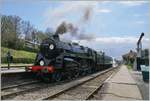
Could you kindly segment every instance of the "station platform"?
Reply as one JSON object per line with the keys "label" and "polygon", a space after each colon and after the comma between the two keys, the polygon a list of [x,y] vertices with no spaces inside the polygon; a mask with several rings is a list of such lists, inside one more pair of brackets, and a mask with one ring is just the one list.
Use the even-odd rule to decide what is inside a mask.
{"label": "station platform", "polygon": [[149,100],[149,81],[145,81],[143,80],[143,76],[141,71],[130,71],[131,74],[133,78],[136,82],[142,94],[143,100]]}
{"label": "station platform", "polygon": [[25,67],[34,65],[32,64],[15,64],[11,63],[10,65],[10,69],[8,69],[8,64],[1,64],[1,73],[3,74],[6,73],[4,74],[9,73],[18,73],[25,72]]}
{"label": "station platform", "polygon": [[[16,63],[12,63],[11,62],[10,67],[15,67],[28,66],[32,66],[34,64],[30,64],[18,63],[14,64]],[[1,64],[1,67],[3,67],[7,68],[8,64]]]}
{"label": "station platform", "polygon": [[113,75],[108,79],[107,79],[102,87],[102,88],[99,93],[101,98],[101,100],[141,100],[143,99],[140,91],[137,84],[133,78],[132,77],[129,71],[125,65],[122,65],[117,73]]}
{"label": "station platform", "polygon": [[1,74],[16,73],[18,73],[25,72],[25,68],[13,68],[15,67],[9,69],[7,68],[1,68]]}

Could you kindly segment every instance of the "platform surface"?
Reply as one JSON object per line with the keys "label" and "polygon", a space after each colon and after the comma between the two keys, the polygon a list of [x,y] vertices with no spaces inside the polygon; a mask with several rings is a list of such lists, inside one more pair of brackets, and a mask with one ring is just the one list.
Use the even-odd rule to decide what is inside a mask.
{"label": "platform surface", "polygon": [[1,72],[2,74],[7,73],[14,73],[25,72],[25,69],[23,68],[13,68],[15,67],[9,69],[7,68],[1,68]]}
{"label": "platform surface", "polygon": [[[19,66],[30,66],[34,64],[30,64],[18,63],[14,64],[16,63],[12,63],[9,65],[15,67],[16,65],[16,67]],[[9,64],[1,64],[1,67],[7,67],[8,65]]]}
{"label": "platform surface", "polygon": [[121,69],[108,80],[105,82],[101,90],[100,91],[100,95],[102,100],[141,100],[143,99],[140,91],[137,84],[134,79],[133,79],[126,66],[124,65],[123,65],[119,68]]}
{"label": "platform surface", "polygon": [[142,72],[140,71],[130,71],[130,72],[132,76],[136,82],[142,94],[143,100],[149,100],[149,82],[147,81],[148,82],[143,81],[143,79]]}

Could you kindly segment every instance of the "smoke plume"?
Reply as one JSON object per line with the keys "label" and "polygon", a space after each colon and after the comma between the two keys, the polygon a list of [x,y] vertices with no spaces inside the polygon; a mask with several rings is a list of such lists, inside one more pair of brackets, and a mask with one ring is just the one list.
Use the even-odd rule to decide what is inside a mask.
{"label": "smoke plume", "polygon": [[55,33],[56,34],[63,34],[67,32],[70,32],[72,35],[77,33],[78,29],[78,28],[73,25],[72,23],[68,23],[64,21],[58,26],[58,27]]}
{"label": "smoke plume", "polygon": [[92,9],[93,11],[92,7],[88,6],[89,7],[86,7],[83,13],[83,17],[82,18],[84,23],[89,21],[92,15]]}
{"label": "smoke plume", "polygon": [[55,33],[56,34],[63,34],[67,32],[67,28],[66,25],[67,27],[66,22],[62,22],[58,27]]}
{"label": "smoke plume", "polygon": [[92,35],[90,34],[78,34],[77,38],[78,40],[82,40],[91,41],[92,40],[96,38]]}
{"label": "smoke plume", "polygon": [[88,7],[85,7],[83,11],[84,11],[83,14],[82,18],[81,16],[82,21],[81,22],[83,23],[78,22],[80,23],[76,26],[74,24],[66,22],[67,21],[63,21],[57,28],[55,34],[61,34],[61,35],[66,33],[69,32],[71,36],[76,38],[78,40],[87,40],[89,41],[95,38],[93,36],[89,34],[85,34],[85,31],[82,30],[85,30],[83,26],[87,25],[87,23],[90,19],[92,15],[92,7],[90,6],[86,6]]}

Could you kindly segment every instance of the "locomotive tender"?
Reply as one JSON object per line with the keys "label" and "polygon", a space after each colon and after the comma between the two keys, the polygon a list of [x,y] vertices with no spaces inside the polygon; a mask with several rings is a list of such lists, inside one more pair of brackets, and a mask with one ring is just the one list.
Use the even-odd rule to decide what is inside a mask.
{"label": "locomotive tender", "polygon": [[86,74],[95,72],[101,70],[111,67],[112,67],[112,58],[108,56],[107,56],[103,53],[97,52],[94,50],[90,48],[79,45],[76,43],[68,43],[60,41],[59,36],[56,34],[42,41],[41,45],[40,46],[40,50],[37,54],[35,61],[34,66],[28,67],[28,70],[32,70],[31,71],[36,73],[36,74],[40,75],[41,78],[47,81],[51,81],[51,80],[55,81],[59,81],[63,78],[61,77],[69,77],[67,78],[77,77],[80,75],[86,75]]}

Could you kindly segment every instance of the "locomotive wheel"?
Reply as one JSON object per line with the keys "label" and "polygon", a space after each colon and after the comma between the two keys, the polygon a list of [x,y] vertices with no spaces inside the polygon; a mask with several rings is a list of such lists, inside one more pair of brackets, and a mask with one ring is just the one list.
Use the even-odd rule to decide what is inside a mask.
{"label": "locomotive wheel", "polygon": [[51,82],[51,78],[50,74],[44,73],[43,73],[39,76],[41,76],[41,78],[43,81],[48,83]]}
{"label": "locomotive wheel", "polygon": [[60,72],[56,72],[52,74],[52,80],[56,81],[57,82],[61,81],[62,79],[62,73]]}
{"label": "locomotive wheel", "polygon": [[91,74],[92,72],[92,70],[90,68],[88,71],[88,74]]}
{"label": "locomotive wheel", "polygon": [[37,79],[41,80],[42,78],[41,72],[37,72],[36,75]]}
{"label": "locomotive wheel", "polygon": [[75,71],[74,73],[74,77],[77,78],[79,75],[79,71]]}
{"label": "locomotive wheel", "polygon": [[72,75],[71,70],[69,74],[68,72],[67,78],[68,80],[72,80]]}
{"label": "locomotive wheel", "polygon": [[86,75],[86,71],[82,71],[82,76],[85,76]]}

